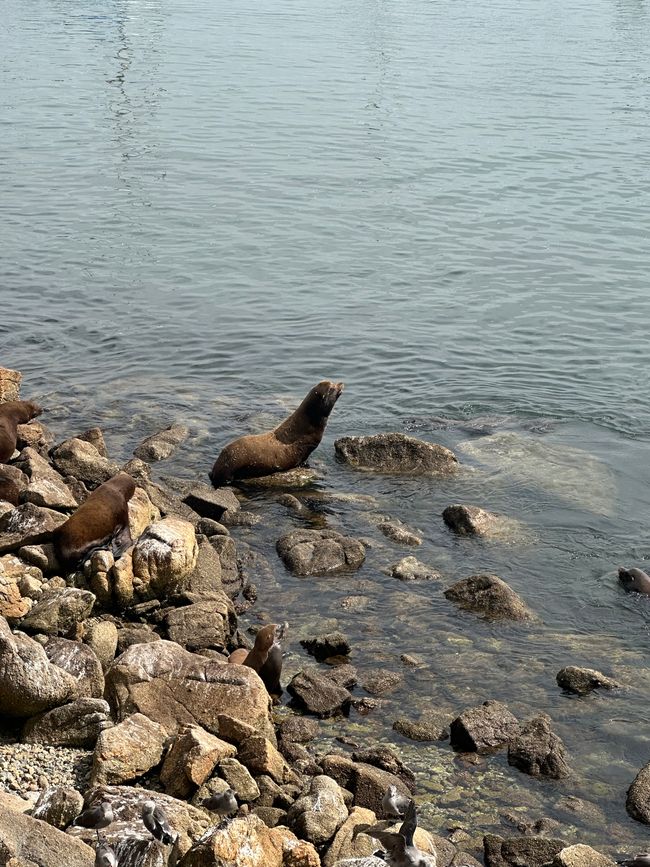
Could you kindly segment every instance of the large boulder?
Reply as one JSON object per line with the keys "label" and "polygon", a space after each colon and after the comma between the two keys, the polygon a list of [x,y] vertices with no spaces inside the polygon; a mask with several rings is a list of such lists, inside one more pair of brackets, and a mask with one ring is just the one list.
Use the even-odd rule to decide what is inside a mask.
{"label": "large boulder", "polygon": [[82,697],[102,698],[104,691],[104,678],[101,663],[90,647],[82,643],[61,638],[50,638],[44,645],[45,651],[50,661],[73,676],[77,682],[77,696]]}
{"label": "large boulder", "polygon": [[0,517],[0,554],[23,547],[49,541],[54,530],[66,521],[66,516],[56,511],[35,505],[31,503],[26,503],[4,513]]}
{"label": "large boulder", "polygon": [[542,776],[558,779],[568,776],[570,771],[563,742],[551,729],[551,718],[542,713],[523,724],[520,731],[510,742],[508,750],[508,762],[520,770],[533,776]]}
{"label": "large boulder", "polygon": [[319,717],[324,718],[347,712],[352,701],[352,697],[349,691],[315,669],[304,669],[294,676],[288,685],[287,690],[293,698],[293,703],[302,709]]}
{"label": "large boulder", "polygon": [[21,740],[27,743],[37,743],[65,747],[93,748],[101,732],[113,725],[108,704],[103,698],[82,698],[32,717],[25,724],[22,731]]}
{"label": "large boulder", "polygon": [[152,643],[132,645],[116,659],[106,674],[106,695],[120,720],[133,713],[140,712],[163,725],[169,733],[174,733],[185,723],[195,724],[218,734],[218,715],[225,714],[247,723],[262,734],[274,737],[270,714],[270,698],[263,683],[255,671],[245,666],[229,665],[187,652],[176,643],[168,641],[156,641]]}
{"label": "large boulder", "polygon": [[338,458],[352,467],[359,469],[372,470],[384,473],[401,473],[417,475],[428,475],[449,474],[455,472],[458,465],[456,456],[447,448],[420,440],[400,433],[383,433],[375,435],[358,437],[348,436],[335,441],[335,449]]}
{"label": "large boulder", "polygon": [[165,596],[174,591],[195,568],[198,555],[198,547],[194,527],[189,522],[176,518],[168,517],[149,526],[136,542],[132,553],[133,575],[139,580],[136,587],[138,595],[142,598],[154,598],[160,595]]}
{"label": "large boulder", "polygon": [[120,471],[120,467],[103,456],[97,448],[90,442],[77,438],[70,438],[52,450],[52,459],[57,470],[65,477],[70,476],[85,483],[91,488],[97,487],[115,475]]}
{"label": "large boulder", "polygon": [[407,797],[411,796],[410,790],[398,776],[387,771],[364,762],[356,762],[346,756],[331,754],[324,757],[320,763],[325,774],[333,778],[339,785],[353,793],[355,805],[368,808],[378,815],[382,813],[382,800],[389,786],[394,785],[399,793]]}
{"label": "large boulder", "polygon": [[176,450],[180,444],[186,440],[189,435],[189,427],[179,424],[172,424],[167,428],[146,438],[133,452],[136,457],[148,462],[163,460],[169,458]]}
{"label": "large boulder", "polygon": [[76,695],[77,681],[67,672],[50,662],[44,649],[41,645],[21,632],[12,633],[6,620],[0,616],[0,703],[3,713],[13,717],[26,718],[64,703]]}
{"label": "large boulder", "polygon": [[507,743],[519,733],[519,724],[516,718],[503,703],[495,701],[487,701],[481,705],[464,711],[450,724],[451,745],[458,750],[468,752],[488,752],[494,750]]}
{"label": "large boulder", "polygon": [[94,849],[80,841],[76,840],[44,821],[10,810],[0,810],[0,862],[8,867],[66,867],[93,867],[95,860]]}
{"label": "large boulder", "polygon": [[567,666],[559,671],[556,677],[557,682],[560,687],[566,691],[580,695],[584,695],[598,688],[609,690],[620,688],[621,684],[596,670],[574,666]]}
{"label": "large boulder", "polygon": [[447,598],[456,603],[462,608],[477,613],[486,619],[497,620],[529,621],[534,619],[534,615],[514,590],[504,581],[496,575],[482,574],[468,577],[457,582],[447,589],[444,594]]}
{"label": "large boulder", "polygon": [[20,459],[20,467],[30,478],[28,486],[22,495],[23,501],[58,510],[68,510],[75,509],[78,505],[77,500],[63,478],[35,449],[28,447],[21,452]]}
{"label": "large boulder", "polygon": [[236,627],[236,615],[231,602],[223,592],[190,605],[173,609],[167,614],[166,623],[169,638],[189,650],[198,650],[210,648],[222,651],[226,649],[228,642]]}
{"label": "large boulder", "polygon": [[23,628],[52,635],[66,635],[74,631],[77,624],[82,622],[90,615],[96,598],[94,594],[89,591],[70,587],[63,589],[49,589],[44,592],[32,607],[30,611],[20,624]]}
{"label": "large boulder", "polygon": [[329,841],[348,817],[348,811],[339,785],[328,776],[320,775],[312,778],[309,792],[298,799],[290,808],[287,814],[287,825],[299,837],[317,845],[321,845]]}
{"label": "large boulder", "polygon": [[167,754],[161,769],[160,778],[168,794],[176,797],[187,798],[196,787],[203,785],[210,776],[218,763],[225,759],[234,758],[237,752],[236,748],[196,725],[185,725],[177,733]]}
{"label": "large boulder", "polygon": [[351,537],[342,535],[336,531],[324,529],[325,530],[296,530],[283,536],[277,541],[276,548],[279,555],[289,570],[298,576],[317,575],[356,571],[363,564],[365,557],[365,548],[360,541]]}
{"label": "large boulder", "polygon": [[107,784],[116,785],[137,779],[160,763],[167,735],[166,731],[161,725],[150,720],[142,714],[135,713],[116,725],[101,732],[95,747],[90,781],[92,786]]}

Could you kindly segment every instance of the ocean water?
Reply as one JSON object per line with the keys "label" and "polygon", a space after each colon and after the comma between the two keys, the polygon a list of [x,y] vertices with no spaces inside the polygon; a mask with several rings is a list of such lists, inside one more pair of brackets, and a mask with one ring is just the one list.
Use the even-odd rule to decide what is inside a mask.
{"label": "ocean water", "polygon": [[[3,0],[0,4],[0,363],[24,372],[23,394],[44,401],[47,422],[60,440],[96,423],[104,429],[112,456],[125,461],[142,437],[177,419],[189,424],[193,435],[157,474],[203,480],[221,446],[236,435],[265,429],[282,418],[321,377],[345,380],[346,388],[313,462],[324,475],[305,495],[319,521],[375,540],[361,572],[337,579],[293,579],[273,552],[276,537],[301,522],[263,493],[246,501],[262,523],[233,533],[269,562],[257,578],[261,599],[250,614],[290,620],[287,673],[306,664],[298,639],[328,624],[349,634],[359,674],[381,667],[402,672],[404,682],[367,716],[326,724],[324,732],[396,744],[416,769],[424,821],[439,830],[462,825],[478,841],[482,832],[516,833],[505,812],[529,822],[546,815],[561,820],[560,836],[614,853],[647,847],[645,829],[624,813],[625,790],[650,755],[647,715],[650,601],[625,594],[615,581],[617,565],[642,565],[650,555],[648,328],[650,324],[650,11],[646,0],[493,0],[367,0],[217,4],[196,0]],[[444,744],[413,745],[390,730],[395,718],[433,706],[456,712],[492,697],[505,701],[521,719],[547,711],[567,746],[574,776],[562,783],[532,780],[507,765],[503,753],[470,765]],[[384,430],[409,432],[455,449],[464,467],[456,480],[446,482],[358,474],[335,463],[334,438]],[[532,627],[491,625],[459,612],[441,595],[444,585],[478,571],[496,572],[513,585],[540,618]],[[503,543],[452,538],[439,515],[452,502],[472,502],[519,520],[522,530]],[[597,667],[626,685],[620,692],[572,699],[556,688],[555,672],[566,663]],[[442,570],[443,584],[404,586],[387,575],[389,565],[409,553]],[[375,526],[387,514],[421,531],[424,542],[413,552],[387,542]],[[421,668],[405,669],[398,658],[407,651],[423,658]],[[587,802],[578,812],[569,795]]]}

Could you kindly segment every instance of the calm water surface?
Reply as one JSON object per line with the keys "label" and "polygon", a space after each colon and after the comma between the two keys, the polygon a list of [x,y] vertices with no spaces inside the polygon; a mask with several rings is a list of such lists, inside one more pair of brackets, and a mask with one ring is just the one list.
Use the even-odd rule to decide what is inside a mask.
{"label": "calm water surface", "polygon": [[[650,755],[647,658],[650,603],[623,594],[615,582],[615,566],[650,560],[648,329],[650,321],[650,11],[646,0],[504,0],[480,4],[459,0],[367,0],[220,4],[179,0],[0,0],[0,163],[2,198],[0,233],[0,363],[24,371],[24,394],[41,398],[58,439],[100,423],[115,458],[126,459],[141,437],[176,419],[190,420],[192,439],[159,473],[203,479],[219,447],[235,434],[268,427],[324,375],[347,384],[315,461],[326,477],[307,494],[321,521],[376,540],[362,571],[350,578],[297,580],[286,574],[272,551],[274,539],[299,521],[264,495],[248,503],[264,520],[237,538],[269,559],[256,610],[292,621],[287,673],[305,664],[298,639],[329,624],[348,632],[361,674],[379,666],[402,671],[405,680],[380,709],[324,730],[398,744],[419,775],[422,810],[430,827],[510,832],[501,815],[560,818],[564,838],[590,842],[613,853],[647,845],[645,830],[624,814],[625,789]],[[575,776],[562,784],[535,781],[508,767],[503,754],[468,766],[445,745],[412,745],[390,730],[405,708],[441,707],[454,712],[488,698],[504,699],[522,719],[544,709],[567,744]],[[442,570],[445,584],[476,571],[495,571],[519,591],[541,619],[531,627],[490,626],[453,609],[438,584],[403,586],[385,574],[388,566],[409,552],[385,541],[375,526],[383,514],[398,518],[423,532],[418,557]],[[333,437],[388,429],[409,431],[455,449],[465,467],[457,480],[445,483],[358,475],[334,463]],[[506,544],[453,540],[440,521],[444,506],[471,501],[519,519],[525,529]],[[597,667],[625,682],[625,691],[576,699],[559,694],[554,673],[569,662]],[[398,660],[404,651],[420,655],[423,667],[405,671]],[[589,803],[580,813],[570,811],[569,794]],[[361,597],[361,610],[341,607],[347,596]]]}

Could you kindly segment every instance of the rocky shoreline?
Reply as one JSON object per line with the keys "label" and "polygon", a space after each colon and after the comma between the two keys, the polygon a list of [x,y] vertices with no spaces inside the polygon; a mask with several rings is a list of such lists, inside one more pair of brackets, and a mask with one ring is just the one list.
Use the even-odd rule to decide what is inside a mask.
{"label": "rocky shoreline", "polygon": [[[98,427],[58,443],[45,423],[20,425],[17,456],[0,468],[20,490],[20,504],[0,503],[0,709],[6,720],[0,750],[0,853],[0,864],[92,865],[94,832],[71,824],[83,808],[110,801],[117,819],[102,835],[116,850],[119,865],[165,865],[173,854],[144,830],[138,804],[148,798],[163,806],[180,841],[173,857],[183,867],[324,867],[379,865],[376,840],[353,829],[383,818],[382,799],[389,785],[417,798],[414,776],[395,748],[377,744],[344,753],[319,753],[315,747],[320,723],[375,700],[352,695],[358,679],[345,635],[323,632],[301,643],[316,663],[283,680],[293,713],[278,714],[258,674],[245,666],[224,664],[230,651],[252,643],[237,619],[255,604],[257,563],[243,564],[235,528],[253,528],[258,516],[246,510],[247,490],[215,489],[205,483],[165,487],[152,479],[149,463],[170,457],[187,437],[189,430],[177,424],[141,443],[124,467],[111,460]],[[571,774],[570,760],[549,716],[543,712],[521,722],[501,702],[489,701],[453,716],[434,711],[395,720],[394,731],[416,742],[447,740],[459,752],[485,757],[505,749],[509,764],[530,775],[556,781]],[[95,552],[81,571],[62,575],[48,539],[92,490],[121,470],[130,474],[138,486],[128,508],[133,547],[117,560],[106,550]],[[605,867],[616,862],[585,845],[567,845],[558,826],[523,829],[523,835],[504,838],[488,833],[479,853],[462,832],[446,838],[418,829],[417,844],[443,867],[451,865]],[[367,437],[344,437],[336,442],[338,458],[359,470],[454,475],[458,460],[449,450],[398,433]],[[291,574],[299,576],[351,574],[364,564],[367,542],[319,525],[282,534],[275,551]],[[537,615],[498,575],[476,574],[446,587],[445,597],[476,617],[532,623]],[[500,537],[509,521],[475,506],[454,504],[442,516],[449,527],[461,536]],[[596,670],[568,666],[557,674],[560,688],[582,695],[594,689],[618,689],[621,685]],[[302,468],[260,482],[277,490],[277,501],[294,513],[306,508],[295,486],[314,474]],[[627,809],[633,818],[650,825],[650,782],[645,768],[629,790]],[[200,806],[206,797],[233,788],[240,806],[236,817],[222,823]],[[409,555],[390,568],[403,582],[440,580],[436,571]],[[382,520],[381,533],[405,546],[418,546],[418,534],[399,522]],[[393,673],[380,670],[362,684],[370,697],[390,691]],[[21,375],[1,369],[0,401],[17,399]]]}

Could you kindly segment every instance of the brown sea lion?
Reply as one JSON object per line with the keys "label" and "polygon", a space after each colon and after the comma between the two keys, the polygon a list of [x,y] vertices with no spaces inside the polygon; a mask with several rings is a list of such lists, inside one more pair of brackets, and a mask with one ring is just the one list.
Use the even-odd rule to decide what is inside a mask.
{"label": "brown sea lion", "polygon": [[269,624],[258,631],[253,649],[240,648],[234,651],[229,657],[228,662],[247,666],[253,668],[260,676],[270,694],[281,694],[280,679],[282,664],[282,649],[279,642],[283,637],[289,624],[285,623],[280,625]]}
{"label": "brown sea lion", "polygon": [[11,401],[0,404],[0,464],[9,461],[16,447],[17,437],[17,425],[26,423],[43,412],[41,407],[33,401]]}
{"label": "brown sea lion", "polygon": [[54,532],[55,551],[60,564],[70,570],[81,564],[95,550],[110,547],[116,559],[132,544],[129,526],[128,503],[135,490],[135,483],[127,473],[121,472],[98,487],[88,497],[67,521]]}
{"label": "brown sea lion", "polygon": [[301,465],[320,443],[330,414],[344,387],[342,383],[336,383],[325,380],[316,385],[293,413],[272,431],[257,435],[243,436],[229,443],[220,453],[210,473],[210,479],[216,488],[241,478],[253,478],[291,469]]}
{"label": "brown sea lion", "polygon": [[634,567],[627,569],[619,567],[618,572],[619,580],[627,590],[634,591],[641,594],[650,595],[650,576],[642,570]]}

